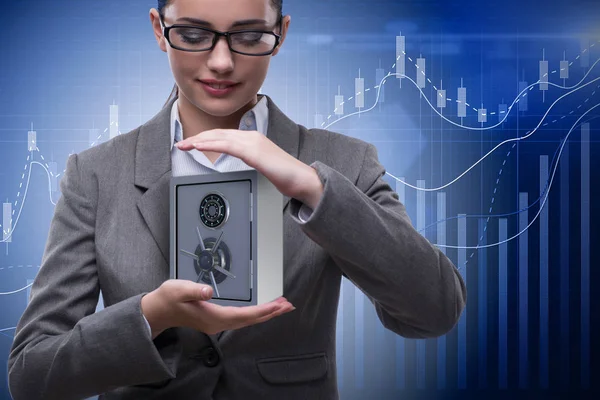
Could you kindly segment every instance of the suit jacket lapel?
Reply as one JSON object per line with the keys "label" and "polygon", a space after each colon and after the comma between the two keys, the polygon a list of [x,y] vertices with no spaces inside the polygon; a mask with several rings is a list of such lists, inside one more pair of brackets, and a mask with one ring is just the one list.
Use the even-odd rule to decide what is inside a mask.
{"label": "suit jacket lapel", "polygon": [[[137,206],[164,258],[165,262],[169,265],[169,224],[170,220],[169,211],[169,201],[170,179],[172,175],[171,155],[170,150],[170,120],[171,108],[175,99],[173,99],[150,120],[141,126],[138,134],[135,152],[134,173],[134,184],[145,191],[137,202]],[[285,115],[274,103],[268,95],[269,120],[267,134],[268,138],[293,157],[298,158],[299,144],[299,126]],[[291,198],[285,195],[282,207],[284,211]]]}

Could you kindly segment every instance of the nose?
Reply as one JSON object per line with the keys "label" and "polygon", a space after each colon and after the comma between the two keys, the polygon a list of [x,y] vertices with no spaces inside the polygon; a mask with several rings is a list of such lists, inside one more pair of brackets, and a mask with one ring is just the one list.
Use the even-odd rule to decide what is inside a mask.
{"label": "nose", "polygon": [[212,70],[221,74],[229,72],[233,69],[233,60],[232,53],[229,48],[227,40],[225,37],[220,37],[217,41],[216,45],[210,52],[208,60],[208,67]]}

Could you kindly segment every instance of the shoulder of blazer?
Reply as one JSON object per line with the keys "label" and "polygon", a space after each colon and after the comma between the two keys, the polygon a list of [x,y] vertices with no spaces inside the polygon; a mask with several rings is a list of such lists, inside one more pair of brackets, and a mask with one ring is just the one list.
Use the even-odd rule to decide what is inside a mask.
{"label": "shoulder of blazer", "polygon": [[105,142],[101,143],[77,153],[78,163],[80,167],[92,172],[92,173],[101,175],[114,173],[116,170],[124,168],[133,168],[137,139],[141,126],[139,126],[130,131],[117,136]]}
{"label": "shoulder of blazer", "polygon": [[300,148],[311,148],[316,157],[307,157],[309,164],[317,160],[321,161],[342,174],[355,184],[357,183],[367,150],[370,145],[368,142],[333,131],[316,128],[307,129],[307,128],[299,124],[300,138]]}

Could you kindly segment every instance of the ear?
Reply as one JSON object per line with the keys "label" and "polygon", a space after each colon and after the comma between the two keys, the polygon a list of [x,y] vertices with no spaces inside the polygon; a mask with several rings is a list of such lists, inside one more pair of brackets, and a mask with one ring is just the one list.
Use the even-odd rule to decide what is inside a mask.
{"label": "ear", "polygon": [[160,48],[163,52],[167,52],[167,43],[166,39],[163,35],[163,31],[161,26],[160,17],[157,9],[153,8],[150,11],[149,15],[154,35]]}
{"label": "ear", "polygon": [[289,27],[291,20],[291,15],[287,15],[283,17],[281,25],[281,37],[278,45],[275,49],[272,54],[272,56],[275,56],[279,51],[285,40]]}

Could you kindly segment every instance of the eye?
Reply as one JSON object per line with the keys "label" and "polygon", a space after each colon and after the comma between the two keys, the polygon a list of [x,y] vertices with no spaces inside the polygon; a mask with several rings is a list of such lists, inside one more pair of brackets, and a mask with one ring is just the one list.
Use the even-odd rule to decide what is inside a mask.
{"label": "eye", "polygon": [[246,44],[252,43],[256,43],[260,42],[263,36],[263,32],[243,32],[236,34],[234,37],[235,40]]}
{"label": "eye", "polygon": [[202,31],[194,29],[182,29],[177,31],[177,34],[181,41],[188,43],[194,43],[194,44],[206,42],[212,40],[212,35],[210,32]]}

